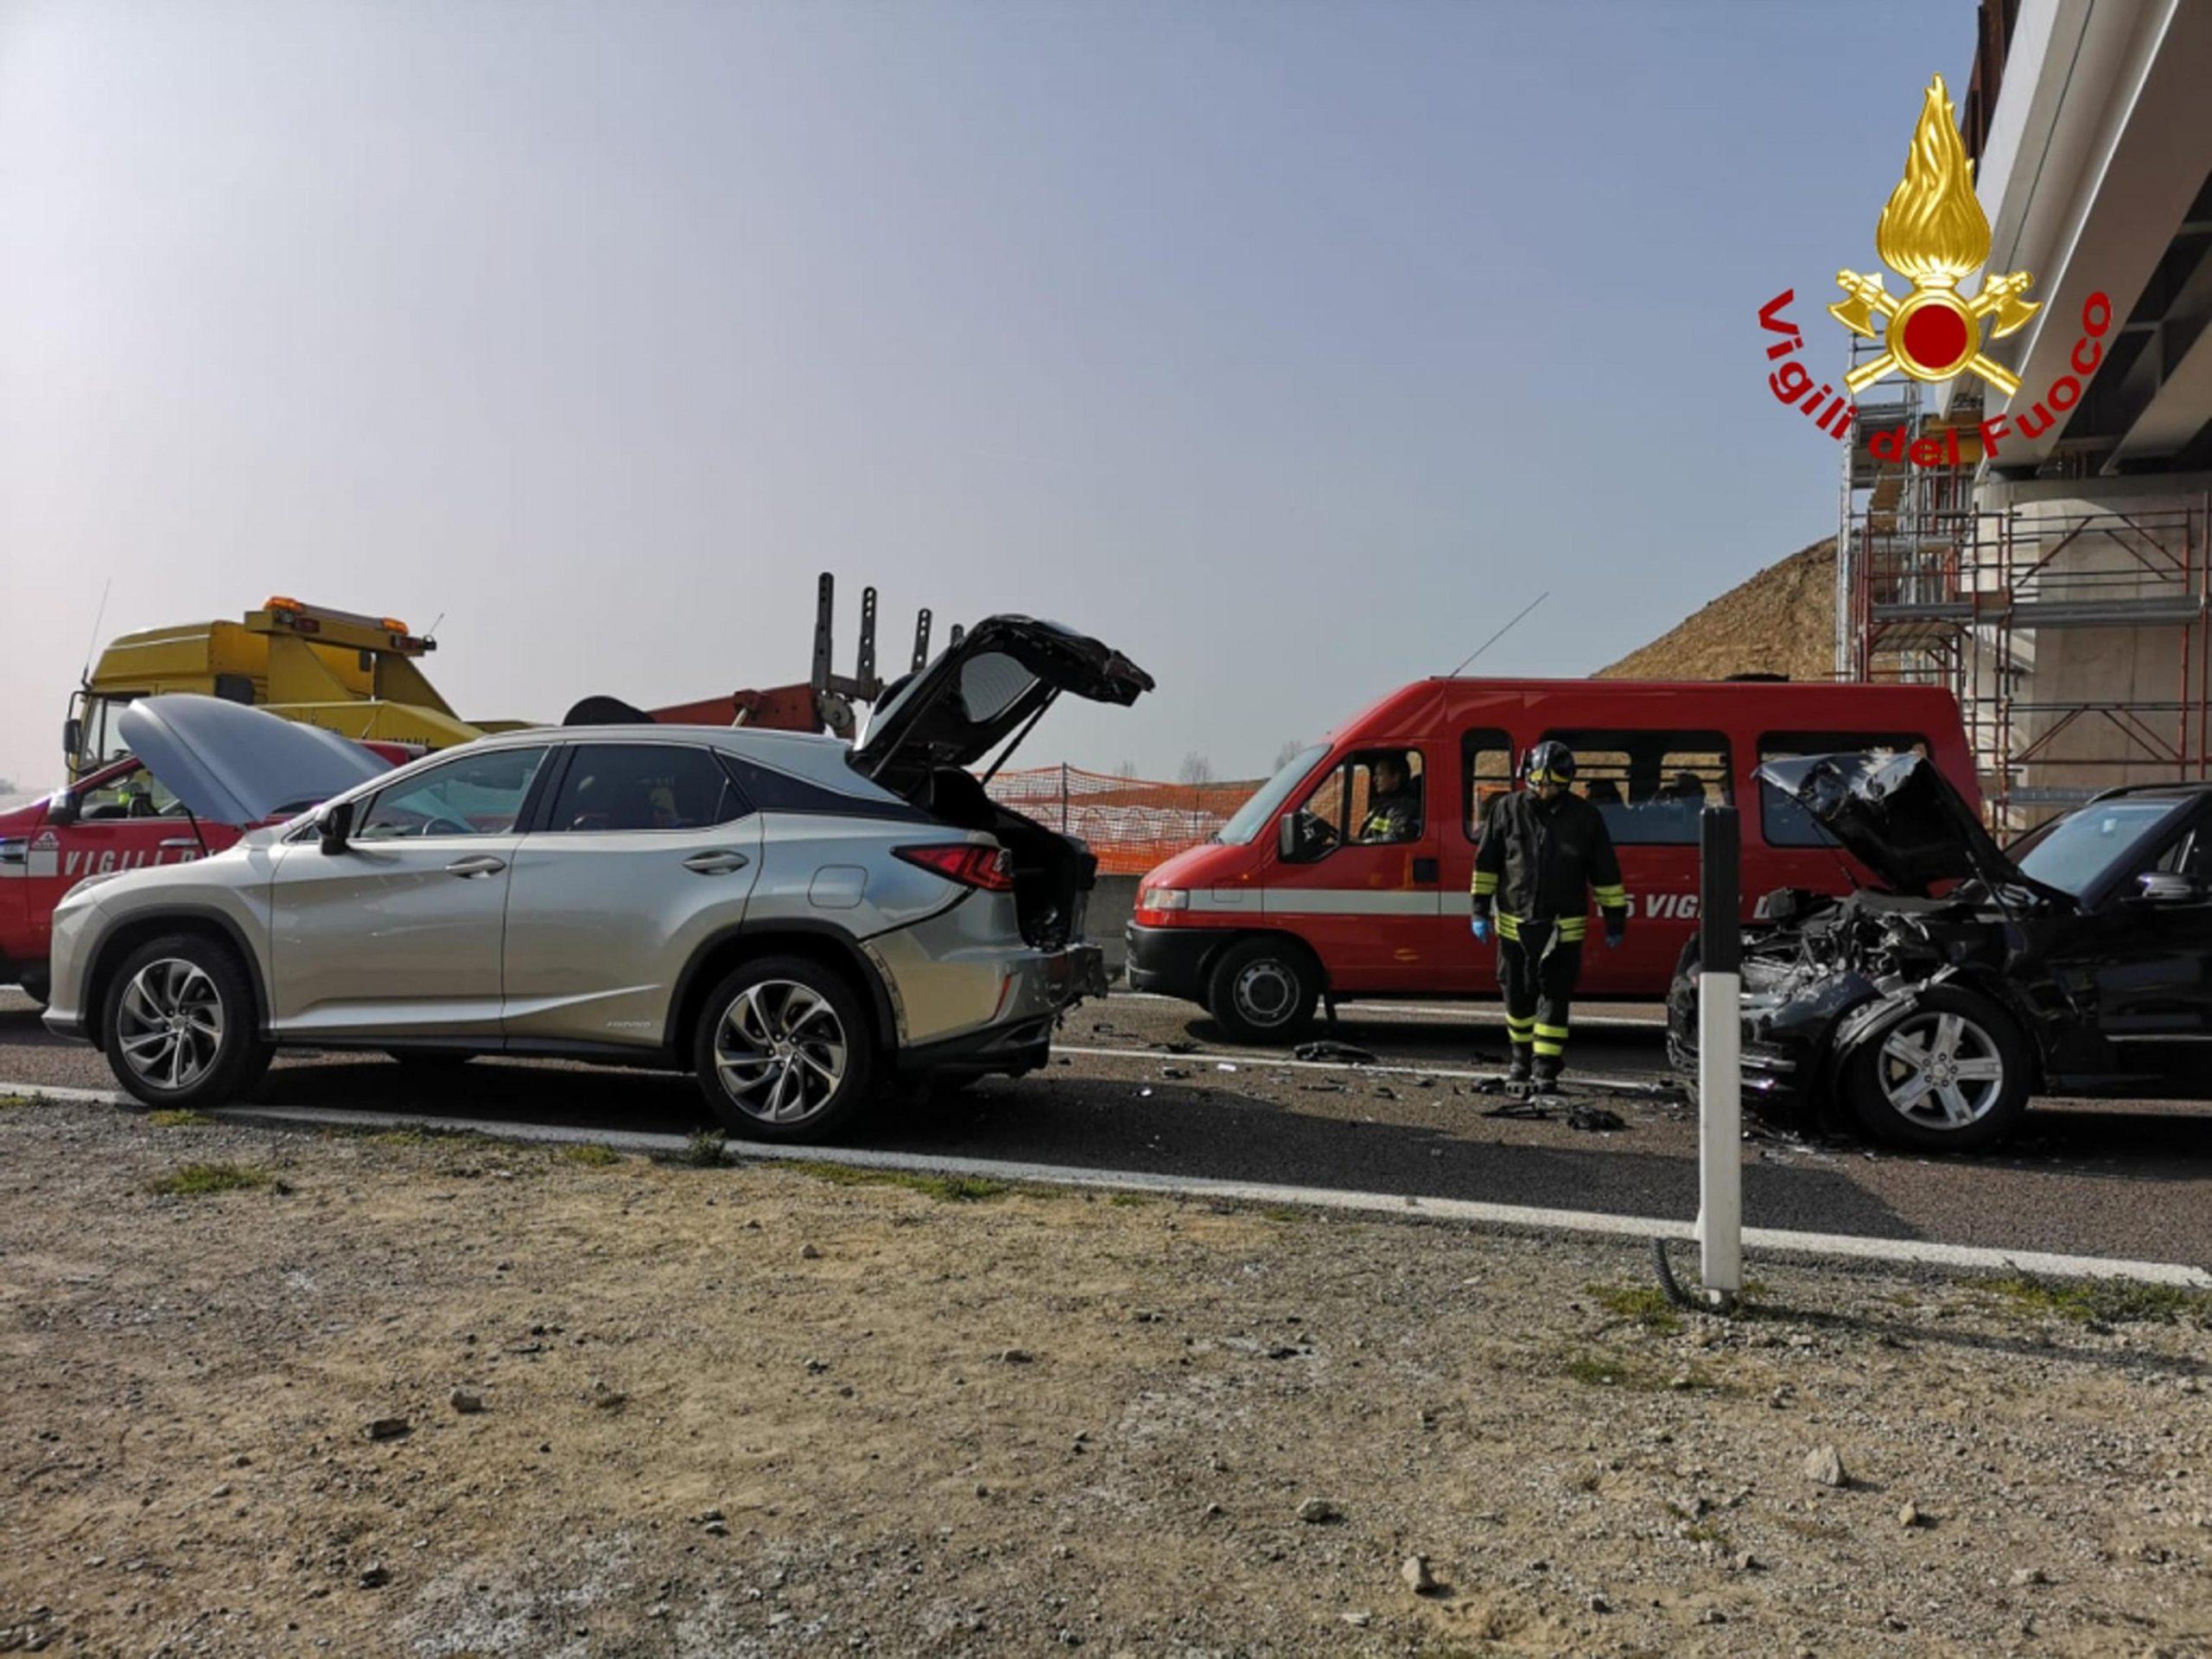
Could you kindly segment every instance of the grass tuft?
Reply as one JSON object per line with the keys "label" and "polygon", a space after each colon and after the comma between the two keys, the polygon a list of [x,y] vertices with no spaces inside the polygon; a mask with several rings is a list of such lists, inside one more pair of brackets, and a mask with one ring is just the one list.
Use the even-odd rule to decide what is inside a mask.
{"label": "grass tuft", "polygon": [[587,1167],[601,1168],[617,1165],[622,1161],[622,1154],[613,1148],[599,1142],[563,1146],[559,1155],[563,1160]]}
{"label": "grass tuft", "polygon": [[264,1189],[283,1193],[290,1190],[266,1167],[222,1163],[192,1163],[150,1182],[149,1191],[159,1196],[202,1196],[233,1191]]}
{"label": "grass tuft", "polygon": [[[1560,1375],[1585,1386],[1639,1393],[1681,1393],[1730,1394],[1737,1390],[1699,1369],[1681,1370],[1652,1364],[1624,1356],[1587,1353],[1571,1357],[1560,1368]],[[1678,1385],[1677,1378],[1688,1378]]]}
{"label": "grass tuft", "polygon": [[786,1166],[836,1185],[894,1185],[946,1202],[979,1202],[996,1198],[1013,1190],[1007,1184],[984,1178],[962,1175],[942,1176],[907,1171],[866,1168],[809,1160]]}
{"label": "grass tuft", "polygon": [[721,1167],[726,1161],[727,1134],[719,1128],[706,1128],[695,1130],[690,1135],[680,1158],[681,1163],[696,1167]]}
{"label": "grass tuft", "polygon": [[212,1126],[216,1121],[198,1110],[186,1109],[162,1109],[149,1113],[148,1121],[151,1126],[163,1128]]}
{"label": "grass tuft", "polygon": [[323,1131],[328,1135],[362,1140],[372,1144],[394,1147],[463,1148],[490,1148],[503,1144],[495,1137],[474,1130],[409,1126],[371,1130],[340,1128]]}
{"label": "grass tuft", "polygon": [[35,1103],[33,1096],[16,1094],[0,1095],[0,1109],[29,1107]]}
{"label": "grass tuft", "polygon": [[1657,1286],[1621,1286],[1590,1283],[1584,1289],[1606,1311],[1656,1333],[1669,1335],[1680,1333],[1683,1325],[1678,1310]]}
{"label": "grass tuft", "polygon": [[1974,1288],[2000,1297],[2019,1311],[2082,1322],[2172,1324],[2186,1319],[2202,1326],[2212,1326],[2212,1293],[2171,1285],[2149,1284],[2117,1279],[2060,1280],[2018,1273],[1972,1281]]}
{"label": "grass tuft", "polygon": [[1108,1201],[1112,1207],[1138,1207],[1154,1202],[1149,1196],[1134,1192],[1118,1192],[1112,1194]]}

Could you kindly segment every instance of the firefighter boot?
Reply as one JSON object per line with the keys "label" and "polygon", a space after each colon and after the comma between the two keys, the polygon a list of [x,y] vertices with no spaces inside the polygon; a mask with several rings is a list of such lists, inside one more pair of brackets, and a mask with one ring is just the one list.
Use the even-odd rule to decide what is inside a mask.
{"label": "firefighter boot", "polygon": [[1516,1046],[1511,1052],[1511,1058],[1506,1075],[1506,1083],[1510,1088],[1525,1088],[1529,1083],[1532,1076],[1531,1051],[1529,1047]]}
{"label": "firefighter boot", "polygon": [[1558,1055],[1539,1054],[1535,1058],[1530,1085],[1531,1092],[1548,1093],[1555,1092],[1563,1067],[1563,1058]]}

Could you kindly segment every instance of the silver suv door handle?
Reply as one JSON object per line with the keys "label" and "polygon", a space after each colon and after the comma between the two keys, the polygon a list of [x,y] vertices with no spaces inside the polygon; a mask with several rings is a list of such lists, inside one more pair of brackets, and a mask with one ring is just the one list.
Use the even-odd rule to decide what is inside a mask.
{"label": "silver suv door handle", "polygon": [[706,874],[721,874],[732,873],[747,866],[750,860],[744,853],[730,849],[713,849],[695,854],[683,860],[684,867],[693,872]]}
{"label": "silver suv door handle", "polygon": [[505,860],[488,855],[469,855],[455,861],[445,867],[448,874],[465,878],[482,877],[499,872],[505,868]]}

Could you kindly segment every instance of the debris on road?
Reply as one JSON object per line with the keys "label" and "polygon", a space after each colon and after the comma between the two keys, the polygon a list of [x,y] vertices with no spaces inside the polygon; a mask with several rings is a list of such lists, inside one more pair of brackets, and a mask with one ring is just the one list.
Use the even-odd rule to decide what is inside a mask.
{"label": "debris on road", "polygon": [[1337,1062],[1352,1065],[1374,1065],[1381,1063],[1378,1056],[1371,1051],[1334,1039],[1318,1039],[1296,1046],[1293,1051],[1294,1058],[1308,1062]]}
{"label": "debris on road", "polygon": [[1624,1130],[1630,1127],[1625,1119],[1609,1109],[1577,1103],[1569,1108],[1566,1120],[1568,1128],[1586,1132],[1611,1132]]}

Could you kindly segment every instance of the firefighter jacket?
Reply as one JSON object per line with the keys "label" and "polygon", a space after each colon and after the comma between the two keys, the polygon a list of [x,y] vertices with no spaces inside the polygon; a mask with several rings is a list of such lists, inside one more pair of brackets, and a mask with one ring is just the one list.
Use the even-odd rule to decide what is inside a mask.
{"label": "firefighter jacket", "polygon": [[1570,792],[1546,804],[1531,790],[1517,790],[1494,798],[1485,810],[1471,889],[1472,912],[1480,918],[1494,912],[1501,938],[1516,938],[1523,920],[1556,921],[1561,943],[1580,943],[1586,932],[1588,895],[1593,892],[1610,932],[1618,932],[1626,921],[1627,897],[1615,848],[1600,810],[1583,798]]}
{"label": "firefighter jacket", "polygon": [[1361,843],[1372,844],[1419,840],[1421,828],[1421,802],[1418,786],[1404,788],[1394,794],[1376,796],[1370,804],[1370,810],[1357,837]]}

